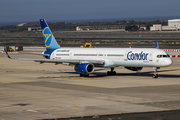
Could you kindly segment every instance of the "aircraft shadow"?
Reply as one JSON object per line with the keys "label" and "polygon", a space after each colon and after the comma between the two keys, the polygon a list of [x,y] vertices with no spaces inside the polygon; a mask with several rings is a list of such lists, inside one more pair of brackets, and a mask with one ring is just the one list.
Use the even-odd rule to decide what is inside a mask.
{"label": "aircraft shadow", "polygon": [[[145,77],[145,76],[148,77],[152,77],[153,75],[153,70],[151,71],[146,72],[142,72],[136,73],[137,72],[131,73],[116,73],[116,75],[109,75],[107,76],[107,73],[105,72],[96,72],[96,71],[105,70],[103,69],[97,69],[99,70],[95,70],[95,72],[87,78],[101,78],[106,77],[113,76],[135,76],[142,77],[140,76]],[[180,78],[180,74],[177,75],[173,74],[174,75],[170,74],[160,74],[164,72],[175,71],[180,70],[180,69],[173,69],[171,70],[158,70],[158,76],[162,78]],[[78,76],[71,76],[63,77],[65,76],[62,76],[58,77],[39,77],[42,78],[63,78],[76,77],[80,77]],[[70,72],[66,71],[62,73],[74,74],[80,74],[76,72]],[[51,74],[59,74],[59,72],[57,72],[55,73],[48,73]],[[84,78],[86,78],[85,76]],[[63,72],[60,72],[61,73]]]}
{"label": "aircraft shadow", "polygon": [[[151,77],[153,76],[153,70],[151,71],[146,72],[142,72],[136,73],[137,72],[133,73],[116,73],[116,75],[108,75],[111,76],[139,76],[139,77],[143,76],[144,78],[144,76]],[[174,75],[170,74],[160,74],[164,72],[175,71],[180,70],[180,69],[173,69],[171,70],[158,70],[158,75],[159,77],[168,78],[180,78],[180,74],[177,75],[173,74]],[[91,76],[88,76],[92,78],[97,77],[107,77],[107,76],[106,72],[96,72],[92,73],[94,76],[89,75]],[[66,73],[77,74],[79,73],[73,72],[64,72]],[[101,70],[96,70],[99,71]],[[102,70],[104,70],[103,68]]]}

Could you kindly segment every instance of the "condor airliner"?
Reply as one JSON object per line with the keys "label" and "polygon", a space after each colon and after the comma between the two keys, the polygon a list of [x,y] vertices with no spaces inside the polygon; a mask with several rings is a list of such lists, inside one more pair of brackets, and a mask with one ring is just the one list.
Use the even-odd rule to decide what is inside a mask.
{"label": "condor airliner", "polygon": [[[46,51],[39,55],[43,55],[46,59],[30,59],[12,58],[15,59],[25,61],[33,61],[43,63],[50,63],[61,64],[65,65],[74,66],[75,71],[79,73],[81,77],[86,77],[90,74],[94,72],[94,68],[97,67],[101,67],[110,68],[111,70],[107,72],[107,75],[114,75],[117,73],[114,70],[115,67],[124,66],[124,68],[134,71],[138,71],[142,70],[143,67],[152,67],[154,70],[153,78],[158,78],[158,74],[157,71],[160,67],[164,67],[169,66],[172,64],[172,60],[168,54],[164,51],[157,48],[61,48],[57,43],[48,25],[45,20],[46,19],[40,19],[40,21],[42,29],[42,33],[44,38],[44,42],[46,47]],[[8,57],[8,58],[12,59],[8,54],[6,50],[5,50]]]}

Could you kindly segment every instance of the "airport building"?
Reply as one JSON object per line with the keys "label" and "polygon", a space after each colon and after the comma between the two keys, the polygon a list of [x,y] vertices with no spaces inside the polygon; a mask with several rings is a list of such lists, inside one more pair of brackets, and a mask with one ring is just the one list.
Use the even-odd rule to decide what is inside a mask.
{"label": "airport building", "polygon": [[168,26],[163,26],[160,24],[154,24],[154,25],[150,27],[150,31],[179,31],[180,29],[180,19],[171,19],[173,20],[168,20]]}
{"label": "airport building", "polygon": [[42,27],[28,27],[28,31],[42,31],[41,28]]}
{"label": "airport building", "polygon": [[83,31],[96,30],[119,30],[117,29],[121,30],[120,29],[125,31],[125,29],[126,25],[110,25],[108,26],[78,26],[76,27],[76,31]]}
{"label": "airport building", "polygon": [[171,19],[173,20],[168,20],[168,26],[174,27],[178,29],[180,29],[180,19]]}

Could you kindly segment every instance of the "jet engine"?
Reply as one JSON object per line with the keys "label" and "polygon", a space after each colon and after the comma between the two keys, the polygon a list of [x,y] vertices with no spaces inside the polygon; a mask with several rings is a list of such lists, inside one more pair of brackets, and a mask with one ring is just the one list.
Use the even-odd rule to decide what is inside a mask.
{"label": "jet engine", "polygon": [[82,64],[77,64],[74,69],[75,69],[75,71],[81,74],[89,74],[93,72],[94,70],[94,65],[90,63],[80,63]]}
{"label": "jet engine", "polygon": [[142,67],[128,67],[124,66],[124,68],[125,68],[132,71],[140,71],[144,68]]}

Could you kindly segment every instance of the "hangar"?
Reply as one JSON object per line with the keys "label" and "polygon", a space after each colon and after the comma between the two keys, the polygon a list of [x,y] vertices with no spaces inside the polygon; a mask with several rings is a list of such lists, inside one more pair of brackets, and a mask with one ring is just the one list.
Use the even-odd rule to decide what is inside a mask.
{"label": "hangar", "polygon": [[155,24],[152,26],[150,28],[151,31],[179,31],[180,29],[180,19],[171,19],[173,20],[168,20],[168,26],[163,26],[160,24]]}
{"label": "hangar", "polygon": [[178,28],[176,29],[180,29],[180,19],[171,19],[173,20],[168,20],[168,26]]}

